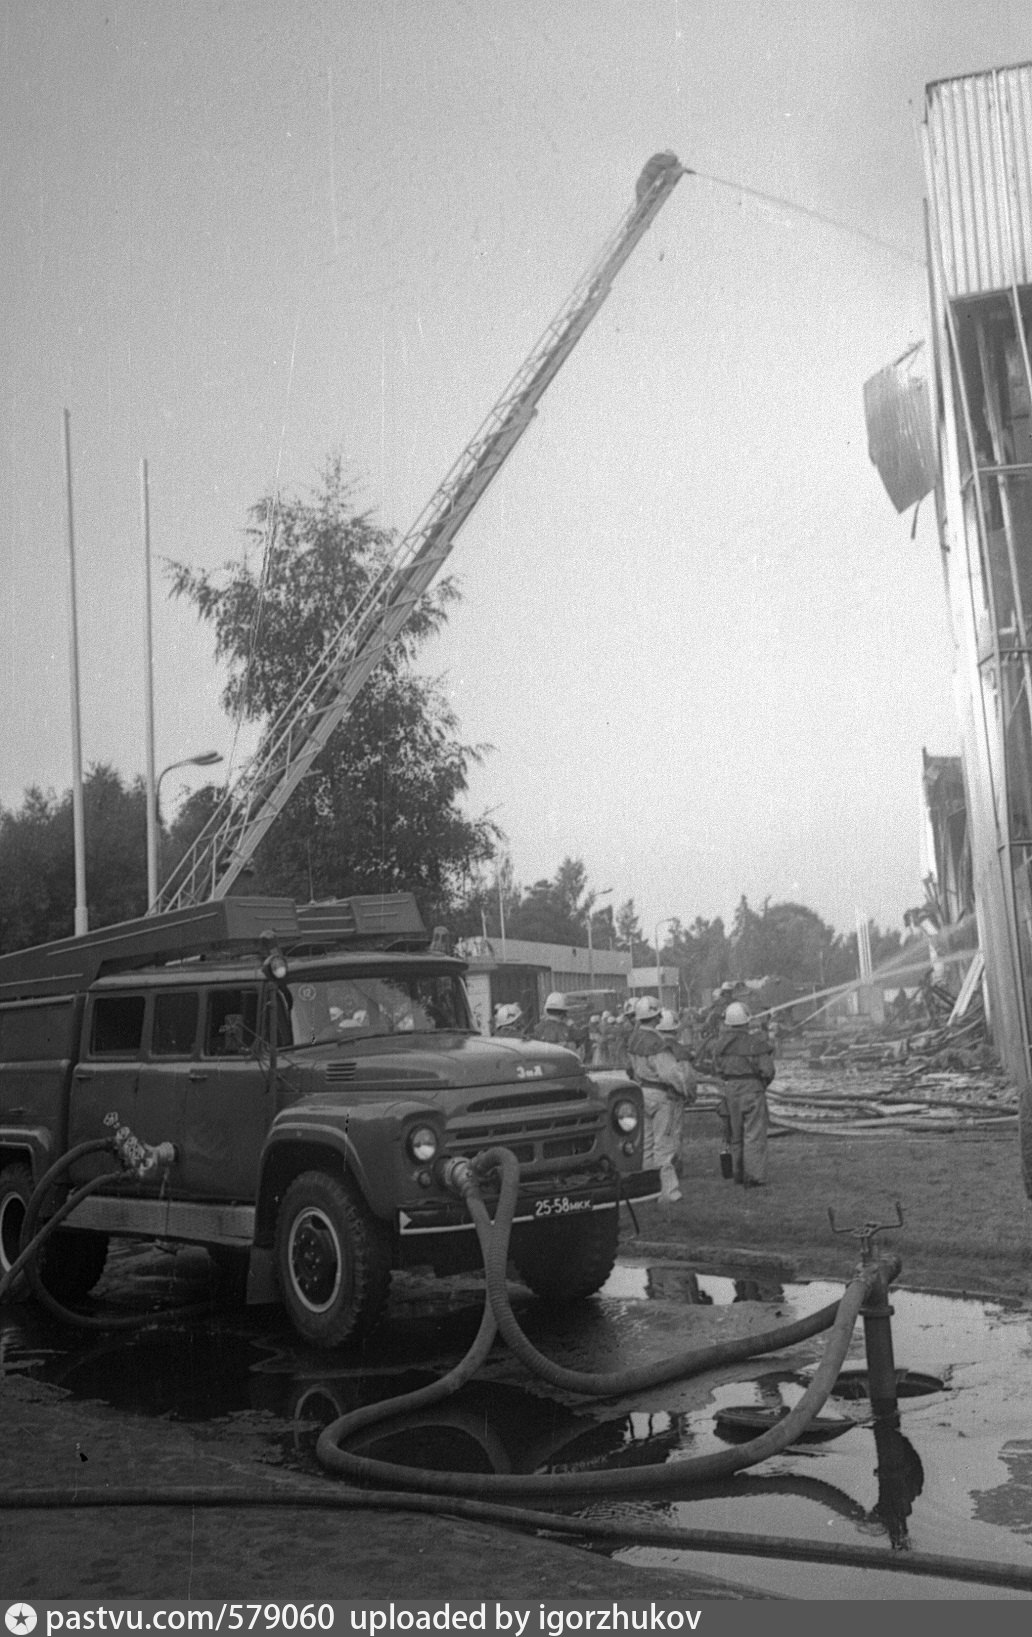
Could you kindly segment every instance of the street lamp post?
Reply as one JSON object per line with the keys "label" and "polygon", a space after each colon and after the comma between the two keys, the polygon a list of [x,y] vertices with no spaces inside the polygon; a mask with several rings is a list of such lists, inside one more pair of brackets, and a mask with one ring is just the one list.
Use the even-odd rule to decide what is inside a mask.
{"label": "street lamp post", "polygon": [[222,753],[212,750],[176,761],[164,768],[155,783],[153,803],[148,799],[147,817],[148,908],[154,907],[158,894],[158,848],[160,832],[160,799],[161,783],[167,774],[179,768],[190,766],[206,767],[221,763],[223,759]]}
{"label": "street lamp post", "polygon": [[604,889],[593,895],[592,905],[588,910],[586,922],[587,928],[589,976],[589,990],[593,987],[594,972],[592,926],[593,904],[603,898],[610,897],[614,889]]}
{"label": "street lamp post", "polygon": [[678,918],[674,917],[666,917],[656,923],[654,934],[656,957],[657,1002],[662,1007],[661,961],[659,937],[660,928],[673,923]]}

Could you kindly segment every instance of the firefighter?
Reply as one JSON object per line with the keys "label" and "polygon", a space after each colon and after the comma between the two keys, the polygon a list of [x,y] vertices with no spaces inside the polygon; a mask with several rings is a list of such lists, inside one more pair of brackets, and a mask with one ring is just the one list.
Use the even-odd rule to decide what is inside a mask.
{"label": "firefighter", "polygon": [[720,1082],[729,1125],[733,1181],[748,1187],[759,1187],[766,1183],[768,1118],[766,1089],[776,1073],[767,1036],[753,1026],[747,1008],[737,1001],[726,1008],[723,1029],[713,1048],[713,1067]]}
{"label": "firefighter", "polygon": [[664,1009],[656,1025],[657,1032],[666,1040],[669,1050],[675,1059],[678,1071],[676,1090],[677,1098],[673,1125],[674,1166],[679,1178],[682,1174],[682,1159],[685,1131],[685,1115],[687,1107],[695,1103],[697,1096],[698,1079],[692,1066],[689,1048],[682,1044],[680,1039],[681,1023],[672,1010]]}
{"label": "firefighter", "polygon": [[624,1004],[620,1017],[616,1020],[612,1045],[612,1067],[626,1069],[628,1065],[628,1044],[635,1027],[635,1013],[636,1001],[630,997]]}
{"label": "firefighter", "polygon": [[495,1009],[494,1035],[507,1038],[523,1038],[522,1013],[520,1006],[515,1003],[499,1004]]}
{"label": "firefighter", "polygon": [[529,1039],[565,1046],[569,1049],[574,1049],[568,1018],[568,1009],[565,995],[558,992],[551,992],[545,1002],[544,1015],[531,1032]]}
{"label": "firefighter", "polygon": [[672,1041],[657,1029],[662,1013],[657,1001],[647,996],[636,1002],[635,1027],[628,1042],[628,1073],[641,1086],[645,1113],[644,1165],[646,1169],[658,1168],[660,1177],[660,1205],[673,1205],[683,1198],[675,1162],[678,1152],[679,1123],[681,1104],[687,1090],[686,1066],[679,1063],[671,1048]]}

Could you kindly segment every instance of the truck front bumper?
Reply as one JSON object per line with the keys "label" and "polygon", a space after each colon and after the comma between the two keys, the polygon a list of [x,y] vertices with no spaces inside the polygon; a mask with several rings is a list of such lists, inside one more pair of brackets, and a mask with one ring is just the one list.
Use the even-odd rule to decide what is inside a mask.
{"label": "truck front bumper", "polygon": [[[621,1202],[637,1203],[658,1198],[661,1191],[658,1171],[650,1170],[630,1174],[603,1186],[577,1178],[566,1184],[554,1177],[520,1184],[512,1225],[549,1221],[568,1221],[593,1212],[615,1210]],[[397,1210],[395,1222],[398,1234],[406,1239],[427,1235],[474,1233],[474,1225],[462,1200],[450,1199],[411,1206]],[[489,1213],[493,1214],[497,1194],[485,1190],[484,1197]]]}

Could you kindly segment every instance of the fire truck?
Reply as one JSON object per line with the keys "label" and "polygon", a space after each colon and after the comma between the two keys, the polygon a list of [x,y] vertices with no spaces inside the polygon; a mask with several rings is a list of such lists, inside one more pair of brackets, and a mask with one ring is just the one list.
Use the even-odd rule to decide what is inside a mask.
{"label": "fire truck", "polygon": [[541,1043],[484,1039],[474,1028],[459,960],[426,933],[413,898],[403,893],[307,906],[234,894],[239,877],[447,558],[459,530],[528,426],[541,397],[602,305],[619,270],[685,172],[674,154],[651,158],[618,227],[373,583],[343,623],[143,918],[0,958],[0,1276],[17,1259],[40,1177],[69,1159],[42,1212],[53,1215],[111,1159],[72,1152],[111,1131],[133,1134],[134,1165],[83,1197],[40,1251],[38,1275],[55,1302],[79,1301],[98,1283],[112,1236],[205,1245],[218,1265],[245,1270],[248,1301],[282,1300],[298,1333],[316,1345],[335,1346],[367,1329],[384,1309],[391,1270],[419,1264],[444,1275],[480,1264],[475,1233],[451,1181],[453,1162],[501,1145],[515,1153],[521,1172],[511,1254],[522,1279],[541,1297],[565,1303],[599,1289],[616,1261],[619,1202],[656,1196],[658,1176],[644,1167],[641,1092],[621,1073],[588,1075],[575,1053]]}

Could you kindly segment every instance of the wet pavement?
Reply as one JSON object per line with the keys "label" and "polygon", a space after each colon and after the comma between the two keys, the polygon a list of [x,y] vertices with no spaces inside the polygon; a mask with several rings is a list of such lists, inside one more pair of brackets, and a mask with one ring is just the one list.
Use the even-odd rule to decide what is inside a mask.
{"label": "wet pavement", "polygon": [[[839,1424],[827,1442],[801,1444],[755,1469],[681,1499],[611,1499],[574,1508],[583,1516],[863,1545],[900,1561],[909,1550],[1032,1566],[1032,1425],[1027,1414],[1032,1312],[1000,1303],[900,1291],[892,1294],[896,1365],[908,1371],[913,1395],[900,1398],[898,1428],[873,1425],[868,1401],[847,1379],[822,1413]],[[178,1423],[203,1444],[267,1466],[311,1475],[318,1432],[337,1415],[435,1380],[460,1358],[476,1332],[482,1295],[475,1279],[435,1282],[399,1278],[387,1322],[360,1352],[322,1353],[300,1344],[278,1311],[220,1304],[213,1314],[125,1333],[70,1333],[27,1303],[0,1308],[0,1374],[39,1384],[70,1402],[100,1403],[125,1416]],[[499,1343],[478,1379],[435,1409],[363,1438],[363,1452],[413,1465],[472,1472],[590,1471],[609,1467],[663,1465],[727,1446],[750,1411],[775,1414],[798,1399],[821,1352],[821,1339],[780,1355],[617,1399],[589,1402],[534,1380]],[[781,1284],[775,1274],[753,1269],[737,1278],[697,1273],[684,1263],[655,1256],[646,1264],[620,1263],[599,1299],[557,1317],[526,1296],[514,1304],[526,1332],[544,1354],[573,1369],[611,1370],[680,1352],[750,1314],[757,1328],[797,1318],[835,1299],[842,1286],[822,1282]],[[796,1597],[1021,1596],[872,1571],[720,1555],[681,1554],[637,1545],[616,1554],[627,1563],[693,1567],[752,1587]],[[205,1254],[120,1246],[100,1293],[125,1311],[148,1299],[185,1301],[211,1290],[212,1274]],[[858,1326],[844,1376],[864,1368],[863,1332]]]}

